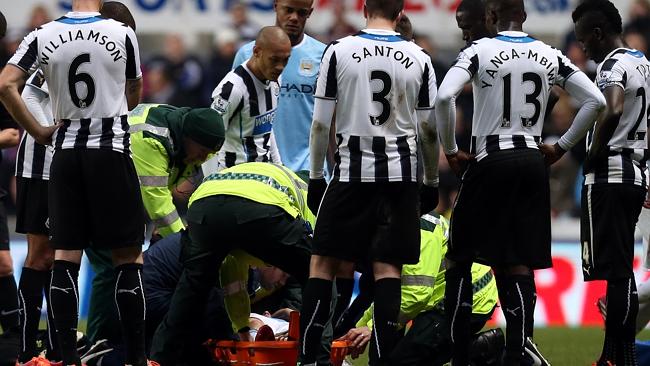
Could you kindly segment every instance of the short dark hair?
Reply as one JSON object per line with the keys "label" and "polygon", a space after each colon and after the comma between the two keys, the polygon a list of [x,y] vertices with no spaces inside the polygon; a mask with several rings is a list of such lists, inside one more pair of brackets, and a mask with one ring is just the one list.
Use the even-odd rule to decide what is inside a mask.
{"label": "short dark hair", "polygon": [[483,0],[462,0],[458,7],[456,11],[458,12],[465,11],[478,16],[484,17],[485,11],[485,5]]}
{"label": "short dark hair", "polygon": [[404,0],[366,0],[366,7],[369,17],[377,16],[383,18],[390,20],[396,20],[404,7]]}
{"label": "short dark hair", "polygon": [[396,26],[396,27],[395,31],[399,33],[402,37],[403,38],[409,41],[413,40],[414,33],[413,30],[412,24],[409,18],[405,15],[403,15],[399,20]]}
{"label": "short dark hair", "polygon": [[572,16],[573,22],[576,23],[582,19],[587,18],[589,22],[588,24],[593,27],[601,27],[606,32],[617,34],[621,34],[623,30],[621,17],[619,12],[613,3],[608,0],[585,0],[573,11]]}
{"label": "short dark hair", "polygon": [[113,19],[129,26],[135,31],[136,29],[136,24],[133,16],[127,6],[120,2],[114,1],[109,1],[105,2],[100,10],[101,15],[107,18]]}
{"label": "short dark hair", "polygon": [[6,19],[2,12],[0,10],[0,39],[4,38],[4,37],[6,34],[7,28],[7,24]]}

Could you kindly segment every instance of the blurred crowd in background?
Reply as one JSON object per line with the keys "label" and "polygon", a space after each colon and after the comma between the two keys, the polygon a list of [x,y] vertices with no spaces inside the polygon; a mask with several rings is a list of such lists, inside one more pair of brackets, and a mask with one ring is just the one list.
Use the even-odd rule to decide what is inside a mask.
{"label": "blurred crowd in background", "polygon": [[[143,102],[167,104],[178,106],[201,107],[210,105],[212,91],[221,79],[231,70],[233,59],[240,46],[254,39],[259,29],[266,24],[257,24],[248,17],[246,4],[233,1],[229,11],[230,19],[228,24],[217,25],[218,29],[212,35],[200,36],[190,39],[185,36],[171,33],[163,35],[138,34],[143,65],[144,81]],[[585,155],[585,143],[580,143],[550,170],[551,184],[552,213],[555,218],[579,217],[580,189],[582,182],[582,165]],[[635,0],[625,18],[624,37],[629,47],[634,48],[648,55],[650,36],[650,0]],[[31,30],[61,15],[50,14],[44,6],[38,5],[32,9],[27,25],[14,24],[8,19],[9,31],[4,40],[0,42],[0,61],[6,61],[14,52],[25,35]],[[576,112],[575,102],[558,88],[561,97],[553,110],[547,113],[543,135],[544,142],[552,143],[567,130]],[[430,53],[439,84],[448,69],[452,64],[459,49],[437,49],[435,34],[419,34],[416,27],[414,41]],[[359,31],[346,18],[346,4],[344,0],[332,0],[334,15],[333,22],[327,31],[318,34],[310,32],[308,21],[306,33],[326,43]],[[468,85],[457,100],[457,140],[461,149],[469,151],[473,110],[471,85]],[[593,79],[597,64],[587,59],[571,28],[567,30],[565,39],[550,43],[560,49],[570,58],[572,62]],[[449,213],[457,192],[459,181],[449,169],[445,157],[441,155],[440,165],[441,181],[441,201],[437,211]],[[9,192],[8,209],[12,212],[15,195],[14,163],[17,148],[2,150],[3,157],[0,166],[0,187]]]}

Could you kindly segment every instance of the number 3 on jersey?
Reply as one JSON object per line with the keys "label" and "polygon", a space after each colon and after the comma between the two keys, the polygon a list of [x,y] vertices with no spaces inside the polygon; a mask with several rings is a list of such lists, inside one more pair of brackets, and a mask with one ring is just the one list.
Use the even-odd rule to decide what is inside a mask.
{"label": "number 3 on jersey", "polygon": [[[90,63],[90,54],[85,53],[76,57],[72,62],[69,69],[68,78],[68,83],[69,91],[73,104],[79,108],[86,108],[93,102],[95,95],[95,84],[93,79],[90,74],[82,72],[78,72],[78,68],[85,63]],[[87,93],[84,99],[80,98],[77,92],[77,83],[81,83],[85,84]]]}
{"label": "number 3 on jersey", "polygon": [[[530,116],[520,116],[522,125],[525,127],[531,127],[537,124],[541,113],[541,104],[538,98],[542,90],[542,78],[537,73],[527,72],[522,74],[522,85],[528,82],[532,82],[534,87],[532,92],[528,94],[525,94],[525,104],[531,104],[534,108],[533,114]],[[511,106],[513,102],[511,93],[512,87],[511,74],[508,74],[503,77],[504,86],[503,105],[503,118],[501,127],[506,128],[511,127]]]}
{"label": "number 3 on jersey", "polygon": [[377,115],[369,115],[371,124],[377,126],[383,125],[389,118],[391,113],[391,103],[385,98],[390,92],[392,88],[392,81],[389,74],[387,72],[379,70],[375,70],[370,73],[371,87],[372,89],[372,81],[376,80],[380,81],[381,88],[378,92],[373,90],[372,97],[372,101],[381,104],[381,112]]}

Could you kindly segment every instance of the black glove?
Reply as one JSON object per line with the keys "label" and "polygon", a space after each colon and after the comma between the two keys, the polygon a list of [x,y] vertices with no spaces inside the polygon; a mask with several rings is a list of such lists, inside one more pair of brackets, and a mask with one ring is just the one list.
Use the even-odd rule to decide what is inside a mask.
{"label": "black glove", "polygon": [[309,179],[308,190],[307,205],[314,215],[316,215],[322,199],[325,193],[327,186],[327,181],[323,178],[318,179]]}
{"label": "black glove", "polygon": [[419,191],[420,205],[420,214],[423,215],[428,213],[432,211],[437,207],[439,200],[439,195],[437,187],[429,186],[425,184],[422,184]]}

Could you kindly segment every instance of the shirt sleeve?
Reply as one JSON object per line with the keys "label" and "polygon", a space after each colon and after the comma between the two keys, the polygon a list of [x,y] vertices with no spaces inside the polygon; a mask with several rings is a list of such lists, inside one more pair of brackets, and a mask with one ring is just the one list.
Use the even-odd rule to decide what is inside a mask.
{"label": "shirt sleeve", "polygon": [[575,73],[579,71],[578,67],[573,64],[569,59],[558,50],[557,49],[558,67],[558,75],[555,81],[555,83],[563,88],[569,78]]}
{"label": "shirt sleeve", "polygon": [[134,31],[129,27],[127,27],[126,38],[125,42],[126,48],[127,57],[126,68],[126,80],[136,80],[142,78],[142,73],[141,69],[139,47],[138,43],[137,38]]}
{"label": "shirt sleeve", "polygon": [[611,86],[618,86],[624,89],[626,88],[627,78],[627,73],[622,64],[617,60],[617,59],[611,58],[604,61],[596,77],[596,84],[601,91],[603,91],[607,88]]}
{"label": "shirt sleeve", "polygon": [[437,83],[435,74],[433,66],[430,58],[427,54],[424,70],[422,76],[422,83],[418,95],[418,103],[416,109],[433,109],[437,92]]}
{"label": "shirt sleeve", "polygon": [[333,43],[328,46],[323,55],[320,65],[319,73],[316,85],[315,97],[318,98],[336,100],[338,88],[337,81],[337,59],[335,43]]}
{"label": "shirt sleeve", "polygon": [[230,77],[233,74],[228,74],[218,85],[213,91],[212,96],[213,101],[211,107],[221,115],[224,122],[225,129],[227,129],[231,118],[241,111],[243,107],[243,94],[242,89],[238,83]]}
{"label": "shirt sleeve", "polygon": [[479,70],[479,59],[477,50],[473,44],[460,52],[457,58],[452,67],[456,67],[465,70],[470,76],[472,79]]}
{"label": "shirt sleeve", "polygon": [[38,29],[28,34],[23,40],[14,54],[7,63],[18,67],[28,74],[32,74],[39,66],[40,63],[38,57]]}

